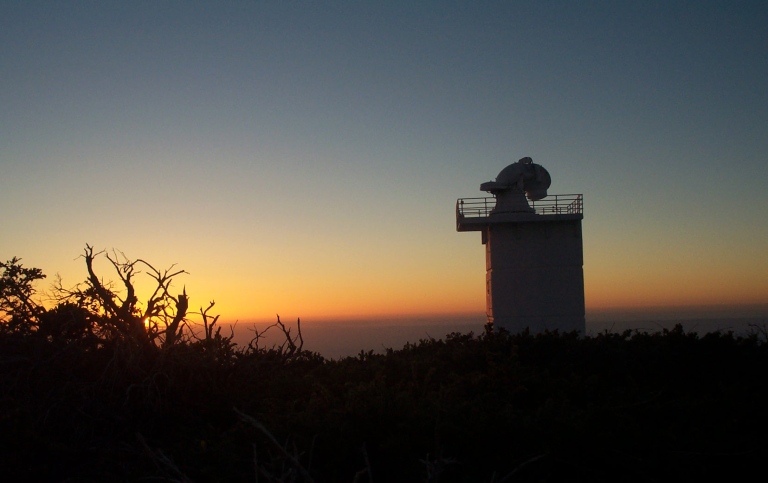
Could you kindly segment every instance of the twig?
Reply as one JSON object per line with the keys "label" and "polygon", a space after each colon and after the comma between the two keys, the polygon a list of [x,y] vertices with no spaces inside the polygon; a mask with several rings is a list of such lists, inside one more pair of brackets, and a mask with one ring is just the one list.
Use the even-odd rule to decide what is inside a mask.
{"label": "twig", "polygon": [[267,429],[264,425],[251,416],[244,413],[235,408],[233,408],[240,418],[254,427],[264,434],[267,438],[278,450],[308,482],[315,482],[309,474],[302,466],[298,460],[285,449]]}
{"label": "twig", "polygon": [[136,436],[145,452],[147,455],[160,470],[168,473],[169,471],[177,476],[177,479],[172,480],[183,483],[192,483],[192,480],[182,473],[180,469],[159,449],[153,450],[146,442],[141,433],[136,433]]}
{"label": "twig", "polygon": [[499,479],[498,483],[502,483],[511,479],[514,475],[520,471],[525,467],[547,456],[549,454],[545,453],[544,454],[538,455],[527,460],[521,463],[517,466],[508,474],[500,480]]}

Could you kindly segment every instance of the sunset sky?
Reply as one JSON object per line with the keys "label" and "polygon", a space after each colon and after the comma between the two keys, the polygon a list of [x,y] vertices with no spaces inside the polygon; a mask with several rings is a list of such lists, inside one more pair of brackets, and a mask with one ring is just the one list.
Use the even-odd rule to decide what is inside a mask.
{"label": "sunset sky", "polygon": [[[0,259],[19,258],[49,275],[44,288],[59,272],[66,287],[86,279],[82,248],[115,249],[165,268],[174,263],[190,272],[176,283],[187,288],[193,308],[215,300],[223,319],[316,318],[484,312],[484,253],[479,234],[455,232],[455,199],[486,195],[478,189],[507,165],[527,155],[551,172],[551,193],[584,193],[584,269],[587,311],[603,308],[768,303],[768,1],[581,1],[506,1],[193,2],[153,1],[0,1]],[[114,278],[105,265],[99,266],[104,278]]]}

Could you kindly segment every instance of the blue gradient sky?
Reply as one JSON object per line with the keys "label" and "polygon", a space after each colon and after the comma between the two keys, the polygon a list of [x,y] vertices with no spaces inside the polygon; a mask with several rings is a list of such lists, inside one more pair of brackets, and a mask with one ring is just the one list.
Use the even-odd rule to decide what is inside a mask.
{"label": "blue gradient sky", "polygon": [[15,256],[72,286],[86,277],[81,255],[85,243],[116,249],[164,267],[176,262],[191,273],[183,279],[195,307],[215,299],[224,319],[350,316],[484,311],[484,254],[478,233],[455,233],[454,204],[457,197],[483,196],[479,183],[493,179],[504,166],[526,155],[546,167],[554,179],[550,193],[583,193],[586,308],[767,303],[768,299],[768,3],[731,1],[480,2],[4,2],[0,3],[0,205],[3,214],[0,259]]}

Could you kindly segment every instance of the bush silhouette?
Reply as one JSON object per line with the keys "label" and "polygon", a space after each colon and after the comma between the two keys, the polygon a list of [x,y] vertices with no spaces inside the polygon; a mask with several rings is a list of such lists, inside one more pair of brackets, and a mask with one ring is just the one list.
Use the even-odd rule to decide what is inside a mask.
{"label": "bush silhouette", "polygon": [[657,333],[630,332],[582,337],[574,333],[510,334],[487,327],[483,334],[448,334],[444,339],[425,339],[383,353],[361,352],[358,356],[332,360],[304,350],[300,324],[293,328],[278,320],[270,329],[283,334],[284,342],[262,348],[258,332],[247,348],[235,345],[208,314],[214,303],[196,313],[204,328],[193,332],[187,310],[175,330],[172,325],[180,311],[162,276],[179,271],[148,271],[161,284],[152,313],[157,325],[143,324],[146,340],[119,317],[145,317],[147,306],[128,301],[129,310],[118,313],[128,300],[125,284],[134,262],[120,261],[122,292],[88,283],[70,291],[50,310],[30,301],[42,273],[12,260],[3,265],[3,316],[0,334],[0,468],[8,479],[43,481],[132,481],[142,479],[195,481],[671,481],[719,478],[740,479],[760,468],[768,455],[767,424],[761,414],[768,401],[766,341],[758,334],[713,333],[700,336],[677,327]]}

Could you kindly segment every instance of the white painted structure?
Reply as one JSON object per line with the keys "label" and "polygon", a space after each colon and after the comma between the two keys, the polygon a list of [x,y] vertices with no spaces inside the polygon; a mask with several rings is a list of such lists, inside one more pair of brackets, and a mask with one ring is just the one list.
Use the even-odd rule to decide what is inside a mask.
{"label": "white painted structure", "polygon": [[546,196],[551,180],[548,172],[529,158],[524,158],[503,169],[495,180],[481,184],[481,190],[490,192],[494,197],[458,199],[456,207],[457,231],[480,231],[486,250],[486,307],[488,319],[494,326],[515,333],[528,329],[533,333],[556,330],[563,332],[578,331],[585,334],[585,316],[583,269],[583,252],[581,222],[583,218],[583,198],[581,194]]}

